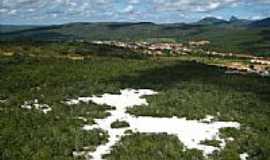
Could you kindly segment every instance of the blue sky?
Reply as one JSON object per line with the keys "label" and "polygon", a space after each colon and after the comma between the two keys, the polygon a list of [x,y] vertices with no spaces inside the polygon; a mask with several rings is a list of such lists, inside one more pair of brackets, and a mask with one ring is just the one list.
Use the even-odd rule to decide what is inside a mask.
{"label": "blue sky", "polygon": [[214,16],[220,18],[228,19],[232,16],[236,16],[240,18],[251,19],[259,19],[267,17],[270,17],[270,0],[0,0],[0,24],[58,24],[74,22],[93,22],[116,21],[128,21],[132,22],[145,21],[149,21],[157,23],[191,22],[193,22],[205,17]]}

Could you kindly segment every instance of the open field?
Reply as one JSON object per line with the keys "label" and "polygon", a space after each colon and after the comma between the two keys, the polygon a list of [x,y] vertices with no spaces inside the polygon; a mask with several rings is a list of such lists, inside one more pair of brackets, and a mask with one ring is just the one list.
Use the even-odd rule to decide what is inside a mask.
{"label": "open field", "polygon": [[[207,158],[217,160],[226,159],[239,160],[240,153],[248,153],[250,160],[267,160],[270,156],[270,77],[261,77],[254,74],[242,75],[233,75],[225,74],[225,68],[206,65],[208,57],[201,57],[200,63],[193,61],[200,57],[168,58],[157,58],[149,57],[144,59],[136,57],[131,59],[127,56],[123,58],[107,56],[87,56],[82,60],[73,60],[65,56],[57,57],[59,50],[42,55],[36,54],[31,50],[24,54],[12,56],[0,56],[0,63],[0,150],[1,158],[5,160],[59,160],[84,159],[72,155],[73,151],[79,151],[87,145],[87,150],[93,151],[100,144],[106,143],[108,136],[104,130],[85,131],[81,129],[84,124],[94,124],[94,119],[108,116],[108,106],[101,107],[93,103],[68,106],[62,102],[67,99],[82,96],[100,95],[104,93],[119,93],[119,89],[132,88],[136,89],[145,88],[152,89],[159,92],[158,95],[146,97],[150,106],[141,106],[128,109],[128,113],[139,116],[168,117],[176,116],[180,118],[185,117],[189,119],[200,119],[208,115],[214,115],[216,120],[227,121],[235,121],[241,124],[240,130],[232,129],[222,129],[222,136],[233,137],[233,141],[228,142],[224,149]],[[111,154],[105,157],[109,160],[122,160],[191,159],[206,159],[198,149],[183,151],[183,145],[174,135],[162,134],[151,134],[135,133],[123,138],[113,149]],[[37,99],[42,103],[47,104],[53,109],[46,114],[34,109],[30,110],[21,108],[25,101],[29,101]],[[211,141],[205,142],[214,146],[219,144]]]}

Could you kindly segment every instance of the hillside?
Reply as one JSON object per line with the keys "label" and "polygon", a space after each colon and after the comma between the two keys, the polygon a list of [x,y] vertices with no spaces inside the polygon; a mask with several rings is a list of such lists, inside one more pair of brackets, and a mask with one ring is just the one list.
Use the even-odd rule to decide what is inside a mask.
{"label": "hillside", "polygon": [[198,22],[197,21],[198,24],[207,25],[215,25],[220,24],[227,23],[227,21],[222,19],[220,19],[213,17],[207,17],[205,18],[204,18]]}
{"label": "hillside", "polygon": [[270,27],[270,18],[264,18],[266,19],[259,20],[252,23],[251,24],[250,26],[253,27]]}
{"label": "hillside", "polygon": [[39,27],[40,27],[42,26],[30,25],[0,25],[0,33],[13,32],[24,30],[31,29]]}
{"label": "hillside", "polygon": [[12,40],[21,41],[29,40],[34,41],[79,41],[108,40],[135,41],[166,41],[183,42],[193,40],[207,40],[211,41],[209,48],[224,52],[243,53],[247,53],[262,56],[266,56],[270,55],[269,50],[269,35],[270,31],[269,27],[265,27],[267,23],[267,19],[253,22],[232,17],[230,21],[223,20],[209,17],[202,20],[196,23],[190,24],[181,23],[167,24],[157,24],[149,22],[132,23],[128,22],[84,23],[72,23],[60,25],[29,27],[20,27],[16,29],[10,29],[6,26],[2,29],[0,39],[2,41]]}

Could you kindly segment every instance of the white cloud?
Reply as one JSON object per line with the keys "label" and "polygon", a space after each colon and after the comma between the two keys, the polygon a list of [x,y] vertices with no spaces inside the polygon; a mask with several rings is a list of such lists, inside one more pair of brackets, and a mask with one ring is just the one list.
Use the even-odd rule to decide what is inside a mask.
{"label": "white cloud", "polygon": [[138,0],[130,0],[129,3],[132,4],[137,4],[141,2]]}
{"label": "white cloud", "polygon": [[50,15],[55,18],[58,17],[58,14],[56,13]]}
{"label": "white cloud", "polygon": [[263,16],[251,16],[253,17],[249,17],[249,19],[256,20],[264,18]]}
{"label": "white cloud", "polygon": [[16,15],[17,11],[18,10],[14,9],[12,10],[11,10],[6,14],[11,15]]}
{"label": "white cloud", "polygon": [[[121,12],[124,13],[129,12],[135,10],[140,10],[141,5],[146,4],[152,9],[158,12],[176,11],[181,12],[209,12],[221,8],[228,6],[232,6],[236,7],[240,3],[251,3],[270,4],[270,0],[149,0],[145,1],[141,0],[128,0],[125,7]],[[84,12],[88,10],[92,10],[104,12],[104,10],[109,10],[112,12],[119,12],[114,6],[121,2],[114,0],[57,0],[53,1],[49,0],[3,0],[0,4],[1,13],[6,12],[2,9],[8,9],[9,11],[13,9],[29,11],[30,8],[35,8],[37,12],[39,10],[43,10],[47,8],[54,8],[58,9],[61,8],[69,11]]]}
{"label": "white cloud", "polygon": [[242,0],[199,0],[201,1],[195,0],[166,0],[168,1],[162,0],[153,0],[154,5],[157,10],[166,11],[173,11],[192,12],[206,12],[210,11],[227,6],[227,5],[231,5],[240,1]]}
{"label": "white cloud", "polygon": [[253,0],[260,3],[263,3],[270,4],[270,0]]}
{"label": "white cloud", "polygon": [[8,12],[8,9],[4,8],[1,8],[0,11],[0,13],[4,13]]}
{"label": "white cloud", "polygon": [[126,13],[133,11],[134,7],[133,5],[128,5],[128,6],[121,11],[121,12]]}
{"label": "white cloud", "polygon": [[[136,21],[140,20],[149,21],[166,21],[183,19],[188,20],[197,20],[201,15],[208,14],[212,14],[217,10],[228,7],[233,7],[237,10],[239,6],[251,6],[258,4],[265,5],[270,7],[270,0],[128,0],[124,1],[116,0],[0,0],[0,16],[6,20],[16,17],[19,19],[23,17],[32,20],[36,17],[43,17],[43,19],[50,19],[53,14],[57,14],[55,21],[59,19],[75,20],[78,19],[98,21],[115,20],[127,20],[131,19]],[[246,16],[254,16],[259,15],[268,16],[270,15],[270,11],[260,11],[256,10],[256,13],[247,13]]]}
{"label": "white cloud", "polygon": [[37,11],[33,8],[30,8],[26,10],[29,12],[33,12]]}

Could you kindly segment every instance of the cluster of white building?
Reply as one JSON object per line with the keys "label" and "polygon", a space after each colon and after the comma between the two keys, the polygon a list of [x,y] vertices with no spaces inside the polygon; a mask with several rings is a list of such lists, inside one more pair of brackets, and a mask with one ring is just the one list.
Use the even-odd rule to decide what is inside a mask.
{"label": "cluster of white building", "polygon": [[127,48],[135,50],[139,50],[143,52],[141,53],[152,55],[160,55],[164,54],[164,51],[166,51],[172,54],[187,54],[192,52],[193,50],[185,46],[181,43],[156,43],[138,42],[128,42],[110,41],[94,41],[91,43],[100,45],[100,44],[113,46]]}

